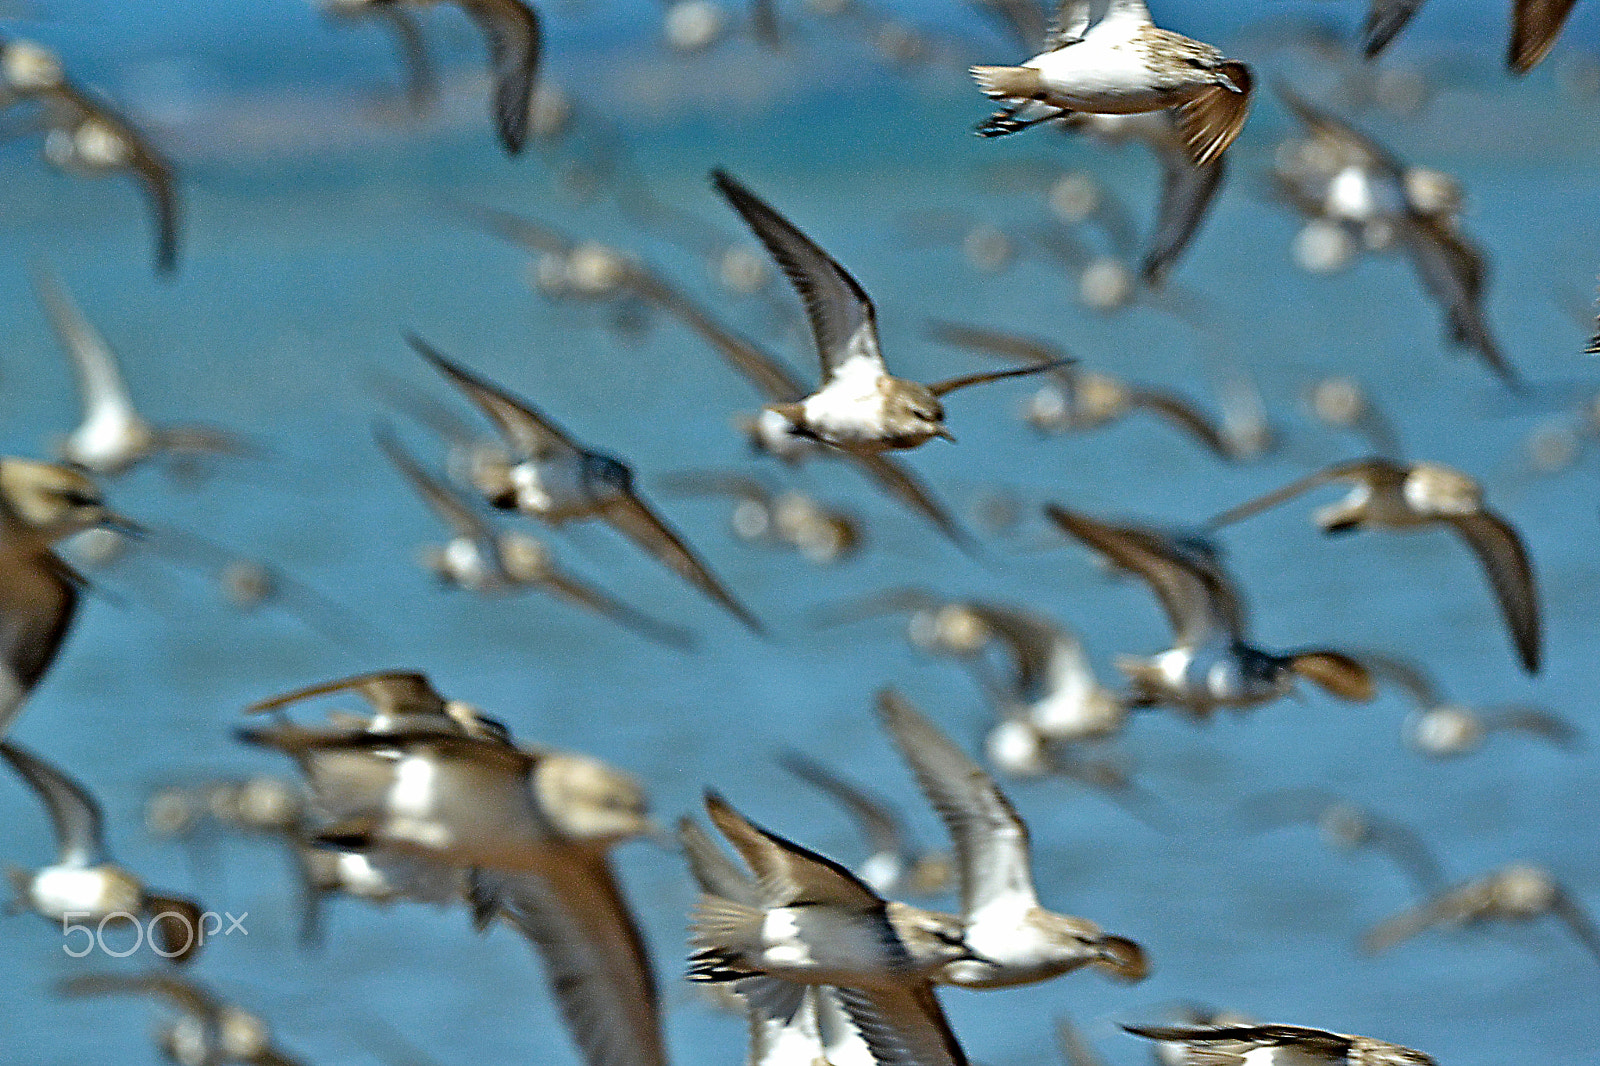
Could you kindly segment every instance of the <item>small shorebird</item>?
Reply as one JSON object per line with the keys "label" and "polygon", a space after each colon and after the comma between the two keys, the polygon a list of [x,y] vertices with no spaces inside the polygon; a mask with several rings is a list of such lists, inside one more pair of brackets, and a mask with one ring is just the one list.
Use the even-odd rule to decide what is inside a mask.
{"label": "small shorebird", "polygon": [[67,79],[58,56],[30,41],[0,38],[0,101],[37,101],[42,105],[46,130],[45,159],[66,171],[94,176],[126,172],[140,184],[154,212],[157,236],[156,270],[167,275],[176,268],[178,232],[178,208],[172,167],[137,128]]}
{"label": "small shorebird", "polygon": [[1221,428],[1187,399],[1167,391],[1130,384],[1108,374],[1085,369],[1050,342],[999,330],[936,321],[930,325],[930,334],[937,341],[1005,358],[1022,358],[1060,364],[1048,374],[1049,380],[1026,404],[1024,418],[1041,433],[1080,432],[1098,429],[1117,421],[1136,410],[1145,410],[1183,431],[1219,458],[1230,461],[1236,457]]}
{"label": "small shorebird", "polygon": [[680,649],[692,648],[694,639],[690,632],[651,618],[603,592],[559,570],[550,546],[522,532],[499,532],[449,485],[427,473],[387,432],[379,431],[376,438],[380,448],[437,517],[450,527],[452,537],[446,545],[427,547],[422,554],[423,565],[445,583],[477,593],[490,594],[535,588],[590,611],[640,635]]}
{"label": "small shorebird", "polygon": [[944,410],[939,398],[956,390],[992,381],[1039,373],[1063,364],[1057,362],[964,376],[929,385],[890,376],[881,353],[872,301],[854,277],[790,222],[722,171],[713,171],[713,182],[781,266],[804,301],[825,378],[821,389],[798,401],[768,404],[762,416],[776,420],[780,432],[864,455],[919,446],[936,437],[955,440],[944,424]]}
{"label": "small shorebird", "polygon": [[883,690],[876,701],[880,720],[914,773],[919,786],[952,836],[960,876],[962,936],[973,957],[949,961],[940,971],[939,982],[975,988],[994,988],[1042,981],[1091,965],[1121,980],[1138,981],[1149,971],[1142,947],[1130,940],[1108,934],[1087,920],[1045,910],[1040,906],[1033,882],[1028,829],[993,779],[921,714],[891,690]]}
{"label": "small shorebird", "polygon": [[300,762],[325,817],[314,840],[335,848],[470,870],[471,904],[480,927],[501,914],[541,950],[560,1009],[589,1066],[663,1066],[665,1060],[654,979],[640,933],[608,863],[610,846],[654,831],[643,790],[631,777],[578,753],[515,747],[507,733],[465,705],[441,699],[419,674],[389,673],[322,685],[258,704],[252,709],[275,709],[292,699],[344,687],[361,691],[380,706],[376,718],[316,728],[282,724],[239,732],[241,740],[282,750]]}
{"label": "small shorebird", "polygon": [[1504,866],[1481,877],[1441,893],[1382,922],[1363,935],[1361,942],[1364,951],[1374,955],[1429,929],[1440,926],[1457,927],[1493,920],[1523,921],[1554,914],[1595,958],[1600,962],[1600,931],[1584,908],[1542,867],[1521,863]]}
{"label": "small shorebird", "polygon": [[1162,189],[1155,226],[1140,262],[1140,275],[1149,286],[1160,286],[1187,249],[1208,214],[1226,176],[1226,154],[1219,154],[1205,164],[1195,164],[1187,148],[1178,116],[1170,110],[1135,114],[1098,114],[1077,111],[1062,117],[1062,128],[1084,132],[1104,143],[1115,145],[1135,139],[1149,148],[1162,167]]}
{"label": "small shorebird", "polygon": [[1365,528],[1407,532],[1438,524],[1446,525],[1470,548],[1486,573],[1524,670],[1533,675],[1541,666],[1541,619],[1534,574],[1520,535],[1509,523],[1485,506],[1481,486],[1468,475],[1443,465],[1424,462],[1405,464],[1374,457],[1328,466],[1286,486],[1223,512],[1206,524],[1210,531],[1255,515],[1327,483],[1347,482],[1353,486],[1346,499],[1315,511],[1313,519],[1325,534],[1337,534]]}
{"label": "small shorebird", "polygon": [[118,476],[144,461],[168,453],[244,454],[248,449],[242,440],[224,431],[203,425],[156,428],[137,411],[113,351],[99,331],[89,322],[53,273],[40,269],[34,273],[34,288],[60,344],[72,364],[77,379],[83,413],[82,422],[60,442],[58,453],[62,459],[101,476]]}
{"label": "small shorebird", "polygon": [[790,1020],[800,1012],[808,986],[828,986],[878,1063],[966,1066],[966,1059],[934,995],[930,979],[948,961],[974,957],[962,940],[962,923],[954,917],[888,903],[840,865],[752,824],[713,792],[706,793],[707,814],[755,874],[753,896],[741,889],[745,902],[703,890],[693,922],[689,980],[716,983],[731,982],[764,1017]]}
{"label": "small shorebird", "polygon": [[0,738],[4,737],[27,697],[55,660],[74,617],[84,580],[52,551],[54,542],[87,529],[105,527],[138,536],[140,529],[106,508],[98,486],[79,469],[12,457],[0,459],[0,667]]}
{"label": "small shorebird", "polygon": [[1367,240],[1386,244],[1398,240],[1424,287],[1445,316],[1447,338],[1454,347],[1471,349],[1510,388],[1520,390],[1524,385],[1501,351],[1485,319],[1482,306],[1489,273],[1484,253],[1460,232],[1455,220],[1462,195],[1454,180],[1434,170],[1406,166],[1389,151],[1348,124],[1308,102],[1281,84],[1276,93],[1311,134],[1309,157],[1319,163],[1307,173],[1278,171],[1278,189],[1305,214],[1358,228]]}
{"label": "small shorebird", "polygon": [[1230,1024],[1203,1026],[1123,1026],[1130,1033],[1181,1048],[1181,1066],[1307,1066],[1312,1063],[1333,1066],[1434,1066],[1434,1060],[1422,1052],[1371,1038],[1291,1025]]}
{"label": "small shorebird", "polygon": [[1444,886],[1444,878],[1432,851],[1411,826],[1377,814],[1328,791],[1316,788],[1298,788],[1273,792],[1251,799],[1239,806],[1240,819],[1248,829],[1259,832],[1298,824],[1315,824],[1327,845],[1345,851],[1364,849],[1382,853],[1424,894],[1436,892]]}
{"label": "small shorebird", "polygon": [[92,795],[78,782],[44,760],[12,742],[0,740],[0,754],[40,798],[51,820],[59,848],[56,861],[31,872],[10,868],[6,871],[16,891],[17,902],[52,922],[91,927],[114,916],[148,924],[149,935],[162,956],[183,964],[196,956],[202,947],[201,908],[190,899],[150,891],[135,875],[111,862],[104,843],[102,813]]}
{"label": "small shorebird", "polygon": [[735,504],[729,521],[735,535],[746,542],[775,544],[791,548],[813,563],[824,565],[837,563],[859,552],[864,538],[860,522],[851,515],[795,490],[776,492],[760,479],[735,473],[693,472],[667,476],[662,482],[668,491],[684,495],[733,497]]}
{"label": "small shorebird", "polygon": [[1245,642],[1245,610],[1235,584],[1217,559],[1184,548],[1157,531],[1141,527],[1109,525],[1049,504],[1045,511],[1060,529],[1148,583],[1161,602],[1175,635],[1175,647],[1152,658],[1122,657],[1116,662],[1134,685],[1133,705],[1172,704],[1201,719],[1220,706],[1244,710],[1289,693],[1297,675],[1311,681],[1342,700],[1366,702],[1376,694],[1369,672],[1354,657],[1329,649],[1305,649],[1281,654],[1264,651]]}
{"label": "small shorebird", "polygon": [[919,851],[912,846],[910,834],[898,812],[884,799],[845,779],[808,757],[792,751],[780,755],[780,762],[787,771],[827,794],[844,807],[874,851],[857,865],[855,872],[873,891],[885,896],[902,892],[919,896],[940,893],[949,886],[956,872],[949,853]]}
{"label": "small shorebird", "polygon": [[1091,26],[1092,0],[1064,0],[1047,50],[1019,66],[974,66],[970,70],[985,94],[1008,105],[976,127],[981,136],[1000,136],[1075,112],[1130,114],[1174,109],[1186,152],[1197,167],[1211,163],[1232,143],[1245,122],[1254,78],[1246,64],[1225,58],[1216,47],[1156,27],[1143,0],[1110,0],[1103,17]]}
{"label": "small shorebird", "polygon": [[[540,21],[535,10],[522,0],[450,0],[463,10],[484,35],[488,43],[494,83],[493,110],[501,143],[508,154],[516,155],[525,144],[536,81],[542,40]],[[403,3],[421,6],[441,2],[437,0],[331,0],[329,7],[334,10]]]}
{"label": "small shorebird", "polygon": [[139,974],[84,974],[64,980],[59,987],[61,994],[71,998],[94,996],[137,995],[161,998],[180,1012],[179,1018],[156,1029],[156,1039],[164,1055],[178,1066],[296,1066],[296,1062],[275,1047],[268,1027],[261,1017],[220,999],[193,981],[161,973]]}
{"label": "small shorebird", "polygon": [[1442,758],[1467,754],[1481,746],[1489,732],[1521,733],[1545,741],[1568,752],[1582,745],[1582,733],[1576,726],[1543,707],[1521,704],[1509,704],[1474,707],[1447,701],[1432,677],[1419,663],[1389,655],[1361,654],[1360,658],[1380,681],[1391,682],[1405,692],[1416,705],[1404,724],[1404,738],[1411,747],[1426,755]]}
{"label": "small shorebird", "polygon": [[491,419],[513,454],[507,464],[483,464],[473,471],[476,487],[496,509],[512,509],[555,526],[571,521],[603,520],[759,634],[763,627],[723,586],[675,532],[662,521],[636,491],[632,470],[619,459],[583,448],[540,412],[451,361],[413,335],[407,341]]}
{"label": "small shorebird", "polygon": [[1306,405],[1318,421],[1331,428],[1348,431],[1360,435],[1368,445],[1371,454],[1397,460],[1403,452],[1398,435],[1392,422],[1366,389],[1353,377],[1336,375],[1321,378],[1308,387],[1304,394]]}
{"label": "small shorebird", "polygon": [[320,11],[330,19],[347,23],[370,22],[381,24],[392,37],[404,69],[406,105],[410,118],[418,118],[428,113],[435,105],[439,96],[438,75],[427,48],[420,25],[415,13],[398,3],[377,3],[354,0],[321,0]]}

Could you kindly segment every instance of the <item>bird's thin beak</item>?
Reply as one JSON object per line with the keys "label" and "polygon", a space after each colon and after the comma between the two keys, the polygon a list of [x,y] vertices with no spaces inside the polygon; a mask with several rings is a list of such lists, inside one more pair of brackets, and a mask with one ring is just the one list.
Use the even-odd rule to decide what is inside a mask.
{"label": "bird's thin beak", "polygon": [[143,540],[149,536],[149,531],[144,527],[123,516],[108,511],[101,520],[99,524],[103,527],[135,540]]}
{"label": "bird's thin beak", "polygon": [[934,435],[952,443],[956,443],[956,437],[945,426],[941,425],[935,432]]}

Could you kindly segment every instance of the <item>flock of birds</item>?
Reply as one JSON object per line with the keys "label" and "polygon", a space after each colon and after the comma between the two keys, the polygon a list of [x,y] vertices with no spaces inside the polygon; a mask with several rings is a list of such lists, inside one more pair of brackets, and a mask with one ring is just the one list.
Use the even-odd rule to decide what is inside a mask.
{"label": "flock of birds", "polygon": [[[534,745],[412,670],[375,670],[256,702],[239,740],[287,756],[298,775],[165,790],[150,800],[151,827],[180,836],[209,820],[283,841],[302,875],[304,935],[315,940],[326,897],[463,905],[478,929],[507,922],[537,947],[570,1037],[588,1066],[665,1066],[662,1008],[650,952],[607,855],[621,841],[647,837],[679,851],[700,894],[691,922],[688,976],[748,1018],[751,1062],[763,1066],[964,1066],[967,1057],[940,1004],[937,986],[998,990],[1086,970],[1137,983],[1152,965],[1142,944],[1044,905],[1051,887],[1035,885],[1028,828],[988,769],[892,688],[878,692],[877,718],[951,838],[951,853],[916,852],[892,810],[824,765],[791,752],[784,766],[859,818],[873,853],[852,869],[749,820],[715,790],[704,793],[705,813],[733,856],[691,816],[667,835],[650,816],[644,787],[630,775],[583,754]],[[1392,432],[1354,383],[1330,378],[1315,402],[1328,421],[1367,434],[1375,454],[1330,465],[1188,530],[1145,525],[1045,504],[1053,530],[1150,588],[1171,626],[1170,648],[1116,659],[1124,685],[1103,684],[1074,633],[1023,604],[949,598],[916,586],[873,593],[823,612],[822,627],[904,614],[915,645],[967,665],[998,711],[982,755],[1005,776],[1069,775],[1136,804],[1137,789],[1088,745],[1122,733],[1134,712],[1163,708],[1197,721],[1283,699],[1305,680],[1340,701],[1365,702],[1390,685],[1417,704],[1405,735],[1427,755],[1460,756],[1499,730],[1576,748],[1581,731],[1539,706],[1474,707],[1450,701],[1420,665],[1387,653],[1327,646],[1277,650],[1257,643],[1216,531],[1332,483],[1349,493],[1313,515],[1322,532],[1450,530],[1478,563],[1519,667],[1535,675],[1545,657],[1539,586],[1523,539],[1467,473],[1399,456]],[[853,274],[764,196],[719,169],[710,182],[798,293],[821,369],[813,386],[638,256],[500,212],[463,207],[463,216],[534,251],[546,291],[595,300],[636,299],[682,322],[767,400],[738,424],[753,451],[791,465],[821,457],[844,461],[965,553],[982,556],[976,536],[894,453],[954,438],[945,398],[990,381],[1040,377],[1025,416],[1041,432],[1086,431],[1144,410],[1226,459],[1246,453],[1238,434],[1180,395],[1087,368],[1047,340],[947,320],[932,326],[935,339],[1006,363],[930,384],[895,375],[881,347],[873,299]],[[546,410],[409,333],[415,355],[493,428],[490,435],[426,397],[390,397],[443,437],[445,468],[435,471],[380,424],[376,446],[449,534],[420,560],[443,583],[483,595],[533,588],[660,644],[691,653],[697,636],[566,569],[543,540],[498,526],[486,506],[550,526],[602,522],[756,635],[767,627],[644,492],[627,461],[577,440]],[[1162,199],[1134,289],[1157,293],[1203,225],[1257,87],[1248,64],[1155,24],[1143,0],[1065,0],[1049,26],[1028,0],[984,0],[1037,55],[1018,64],[972,67],[979,90],[1002,106],[976,127],[987,138],[1043,126],[1147,143],[1164,166]],[[100,484],[154,459],[250,454],[250,443],[213,426],[155,427],[136,410],[113,353],[57,278],[41,267],[34,288],[79,378],[85,417],[52,459],[0,458],[0,737],[6,737],[69,640],[87,581],[57,548],[94,530],[202,554],[198,539],[143,526],[110,510]],[[1329,110],[1281,84],[1272,87],[1303,129],[1275,158],[1274,191],[1305,218],[1303,264],[1325,270],[1357,248],[1402,250],[1444,319],[1446,340],[1477,355],[1509,391],[1530,388],[1500,350],[1484,314],[1485,256],[1461,229],[1461,190],[1447,174],[1411,165]],[[65,996],[147,995],[165,1000],[177,1016],[157,1033],[162,1053],[183,1066],[289,1062],[262,1022],[174,969],[202,954],[202,904],[152,887],[109,857],[97,801],[72,775],[10,738],[0,754],[46,810],[59,847],[53,863],[12,875],[19,904],[55,924],[120,915],[145,921],[165,965],[140,974],[82,973],[61,985]],[[1270,795],[1250,816],[1258,830],[1312,820],[1338,845],[1383,850],[1415,881],[1420,902],[1368,931],[1363,945],[1376,953],[1435,926],[1556,915],[1600,962],[1600,935],[1576,897],[1545,869],[1519,863],[1452,886],[1414,833],[1328,793]],[[73,82],[48,49],[16,37],[0,39],[0,116],[42,136],[46,161],[73,172],[132,175],[154,209],[157,271],[177,269],[181,186],[173,166],[137,126]],[[1125,1027],[1184,1066],[1428,1064],[1428,1054],[1368,1037],[1202,1010],[1180,1019]],[[731,498],[735,532],[830,565],[864,544],[853,517],[751,472],[685,474],[662,483],[671,493]],[[458,0],[490,43],[492,116],[506,152],[522,152],[536,123],[541,22],[524,0]],[[1574,1],[1516,0],[1507,66],[1523,75],[1549,52]],[[335,0],[335,12],[393,15],[420,79],[426,59],[407,2]],[[1421,3],[1373,0],[1365,31],[1369,58],[1392,41]],[[368,706],[305,725],[287,709],[314,698],[354,695]],[[234,573],[242,597],[284,596],[265,571]],[[936,895],[956,885],[960,909],[938,912],[891,897]],[[760,38],[784,46],[774,11],[753,14]],[[765,268],[746,251],[729,287]],[[1090,1053],[1064,1026],[1069,1058]]]}

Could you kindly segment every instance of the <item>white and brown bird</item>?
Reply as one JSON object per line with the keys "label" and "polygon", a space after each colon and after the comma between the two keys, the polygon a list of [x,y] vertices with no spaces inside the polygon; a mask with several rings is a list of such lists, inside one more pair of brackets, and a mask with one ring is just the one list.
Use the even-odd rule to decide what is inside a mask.
{"label": "white and brown bird", "polygon": [[723,585],[676,532],[663,521],[635,489],[632,469],[615,457],[583,448],[539,410],[464,369],[413,335],[408,342],[492,421],[512,453],[504,463],[484,463],[473,471],[474,485],[493,507],[504,510],[512,509],[557,527],[570,521],[605,521],[758,634],[763,631],[761,624]]}
{"label": "white and brown bird", "polygon": [[180,964],[193,959],[202,948],[206,931],[201,925],[202,908],[189,898],[151,891],[136,875],[114,863],[107,854],[100,806],[83,785],[43,759],[11,741],[0,741],[0,754],[39,797],[52,823],[59,850],[55,861],[30,872],[11,867],[6,871],[21,905],[62,928],[77,927],[91,929],[114,917],[132,921],[151,937],[153,951]]}
{"label": "white and brown bird", "polygon": [[1372,927],[1361,937],[1362,949],[1375,955],[1432,928],[1456,928],[1492,921],[1527,921],[1546,916],[1556,916],[1591,955],[1600,961],[1600,933],[1591,916],[1547,868],[1525,863],[1513,863],[1440,893]]}
{"label": "white and brown bird", "polygon": [[1227,1024],[1206,1026],[1123,1026],[1128,1032],[1173,1046],[1179,1053],[1175,1060],[1183,1066],[1381,1066],[1434,1066],[1434,1059],[1420,1051],[1375,1039],[1292,1025]]}
{"label": "white and brown bird", "polygon": [[[521,0],[448,0],[462,9],[485,37],[488,47],[493,83],[492,108],[500,141],[508,154],[519,154],[525,144],[536,83],[542,42],[541,24],[536,9]],[[445,0],[330,0],[330,9],[403,4],[423,6],[439,3]]]}
{"label": "white and brown bird", "polygon": [[1188,399],[1167,390],[1134,384],[1105,373],[1084,368],[1051,342],[1007,331],[945,322],[932,322],[929,333],[938,341],[1004,358],[1060,363],[1048,376],[1048,381],[1026,402],[1024,418],[1041,433],[1086,432],[1112,424],[1137,411],[1147,412],[1176,427],[1220,459],[1231,460],[1237,456],[1217,422]]}
{"label": "white and brown bird", "polygon": [[68,172],[90,176],[125,173],[137,181],[151,205],[156,229],[156,270],[168,275],[176,268],[179,216],[173,166],[134,125],[68,79],[58,56],[34,42],[0,37],[0,102],[38,102],[46,132],[44,151],[46,160]]}
{"label": "white and brown bird", "polygon": [[1408,745],[1422,754],[1442,758],[1465,755],[1479,748],[1491,733],[1516,733],[1542,740],[1557,748],[1571,752],[1582,745],[1582,733],[1575,725],[1544,707],[1519,703],[1472,706],[1447,700],[1434,678],[1418,662],[1392,655],[1364,653],[1359,656],[1379,680],[1399,687],[1416,705],[1405,721],[1403,737]]}
{"label": "white and brown bird", "polygon": [[1218,707],[1246,709],[1290,693],[1297,677],[1308,679],[1341,700],[1366,702],[1376,694],[1370,673],[1354,657],[1331,649],[1302,649],[1279,654],[1247,644],[1245,608],[1234,582],[1215,557],[1199,553],[1148,527],[1112,525],[1048,504],[1045,512],[1061,530],[1145,581],[1160,600],[1174,633],[1175,647],[1150,658],[1123,656],[1116,663],[1134,685],[1134,705],[1171,704],[1202,720]]}
{"label": "white and brown bird", "polygon": [[140,529],[107,509],[98,486],[77,468],[5,456],[0,459],[0,657],[0,738],[4,737],[29,694],[56,659],[76,612],[79,595],[86,583],[51,548],[56,541],[87,529],[103,527],[138,536]]}
{"label": "white and brown bird", "polygon": [[863,547],[864,535],[860,521],[849,513],[794,489],[777,491],[766,480],[733,472],[696,471],[670,475],[661,481],[667,491],[682,495],[731,498],[734,504],[729,523],[736,537],[750,543],[763,543],[789,548],[819,566],[837,563],[854,555]]}
{"label": "white and brown bird", "polygon": [[1143,0],[1109,0],[1102,17],[1091,24],[1094,0],[1063,0],[1047,50],[1019,66],[975,66],[970,70],[985,94],[1008,105],[976,127],[981,136],[1000,136],[1076,112],[1131,114],[1174,109],[1185,149],[1193,165],[1204,166],[1221,155],[1241,131],[1250,105],[1253,77],[1246,64],[1226,58],[1217,48],[1156,26]]}
{"label": "white and brown bird", "polygon": [[177,1066],[296,1066],[296,1061],[276,1047],[269,1027],[260,1016],[225,1001],[193,981],[164,973],[138,974],[84,974],[64,980],[59,987],[62,995],[71,998],[129,995],[146,996],[162,1000],[180,1012],[178,1017],[156,1029],[156,1042],[165,1056]]}
{"label": "white and brown bird", "polygon": [[450,528],[451,538],[445,545],[427,547],[422,554],[422,563],[444,583],[485,595],[529,589],[540,589],[557,599],[572,603],[647,638],[681,649],[692,647],[695,639],[689,631],[651,618],[619,600],[563,571],[556,563],[554,552],[546,543],[519,531],[501,532],[444,481],[431,475],[385,431],[377,432],[378,446],[434,514]]}
{"label": "white and brown bird", "polygon": [[1062,364],[1050,363],[964,376],[929,385],[891,376],[881,353],[873,303],[858,281],[799,229],[722,171],[713,171],[713,182],[784,270],[805,304],[824,377],[822,388],[798,401],[768,404],[762,415],[773,419],[783,433],[850,451],[869,454],[916,447],[936,437],[954,440],[944,423],[944,409],[940,398],[956,390],[992,381],[1042,372]]}
{"label": "white and brown bird", "polygon": [[949,961],[940,971],[939,982],[975,988],[991,988],[1039,982],[1089,965],[1121,980],[1140,981],[1149,973],[1144,950],[1134,941],[1106,933],[1092,921],[1046,910],[1040,904],[1032,875],[1029,833],[1025,824],[990,776],[917,710],[891,690],[883,690],[876,699],[879,718],[952,838],[961,887],[961,918],[964,942],[975,957]]}
{"label": "white and brown bird", "polygon": [[1411,262],[1419,280],[1444,315],[1447,339],[1453,347],[1470,349],[1509,387],[1520,391],[1524,384],[1501,350],[1482,310],[1489,275],[1486,256],[1459,228],[1454,219],[1460,204],[1460,191],[1452,179],[1434,170],[1409,166],[1371,138],[1280,84],[1276,92],[1310,134],[1309,158],[1318,162],[1315,166],[1276,172],[1278,190],[1305,213],[1358,229],[1369,242],[1398,243]]}
{"label": "white and brown bird", "polygon": [[1533,569],[1520,535],[1510,523],[1486,506],[1481,487],[1472,477],[1452,468],[1430,462],[1405,463],[1375,457],[1330,465],[1279,489],[1225,511],[1207,523],[1210,530],[1253,516],[1304,493],[1330,483],[1347,483],[1352,487],[1344,500],[1318,509],[1312,518],[1325,534],[1337,534],[1365,528],[1407,532],[1445,525],[1468,546],[1487,575],[1523,669],[1534,674],[1541,668],[1541,617]]}
{"label": "white and brown bird", "polygon": [[78,307],[60,280],[51,272],[39,268],[34,275],[34,289],[77,379],[83,416],[81,423],[61,440],[58,451],[61,458],[98,476],[115,477],[150,459],[168,455],[217,454],[241,455],[250,450],[241,439],[221,429],[199,425],[156,427],[137,410],[113,349]]}

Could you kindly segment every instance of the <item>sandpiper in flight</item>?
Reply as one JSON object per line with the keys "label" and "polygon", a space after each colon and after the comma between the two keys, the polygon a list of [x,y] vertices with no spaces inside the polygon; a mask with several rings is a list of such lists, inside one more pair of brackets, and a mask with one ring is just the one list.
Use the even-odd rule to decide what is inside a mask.
{"label": "sandpiper in flight", "polygon": [[1435,524],[1448,525],[1474,553],[1489,579],[1524,670],[1537,674],[1541,664],[1541,618],[1533,571],[1521,537],[1511,525],[1484,505],[1481,486],[1468,475],[1443,465],[1423,462],[1404,464],[1377,457],[1332,465],[1216,516],[1207,524],[1210,530],[1248,518],[1310,490],[1332,482],[1348,482],[1353,486],[1346,499],[1318,510],[1312,517],[1325,533],[1334,534],[1365,528],[1413,531]]}
{"label": "sandpiper in flight", "polygon": [[482,466],[474,472],[479,490],[495,508],[515,509],[553,525],[595,519],[606,521],[757,633],[763,632],[760,623],[737,601],[670,527],[664,523],[634,489],[632,469],[616,458],[581,447],[538,410],[476,376],[413,336],[408,341],[492,420],[514,453],[508,466]]}
{"label": "sandpiper in flight", "polygon": [[166,1057],[179,1066],[222,1066],[227,1063],[242,1066],[298,1066],[297,1062],[277,1049],[264,1019],[220,998],[190,980],[160,973],[126,974],[84,974],[65,980],[59,990],[67,997],[126,995],[145,995],[161,998],[181,1012],[178,1018],[157,1028],[156,1039]]}
{"label": "sandpiper in flight", "polygon": [[850,451],[868,453],[916,447],[935,437],[954,439],[944,425],[944,410],[939,398],[955,390],[1000,379],[1038,373],[1059,366],[1059,362],[968,375],[929,385],[890,376],[881,353],[872,301],[854,277],[786,219],[723,172],[715,170],[712,181],[783,268],[805,303],[825,378],[821,389],[799,401],[767,405],[763,413],[779,420],[787,433]]}
{"label": "sandpiper in flight", "polygon": [[1063,0],[1048,50],[1019,66],[974,66],[970,71],[988,97],[1008,102],[1006,107],[977,126],[982,136],[1002,136],[1073,112],[1136,113],[1176,109],[1185,147],[1194,165],[1203,166],[1218,157],[1232,142],[1245,122],[1253,78],[1246,64],[1225,58],[1217,48],[1156,27],[1143,0],[1110,0],[1103,17],[1091,26],[1092,0]]}
{"label": "sandpiper in flight", "polygon": [[1230,1024],[1203,1026],[1123,1026],[1128,1032],[1180,1048],[1182,1066],[1241,1066],[1309,1066],[1314,1063],[1329,1066],[1434,1066],[1434,1060],[1422,1052],[1371,1038],[1291,1025]]}

